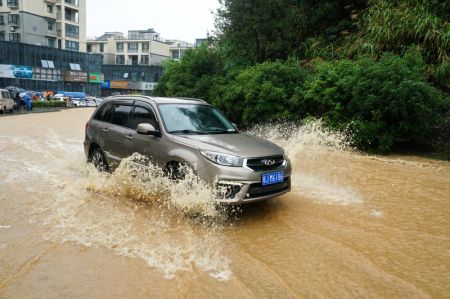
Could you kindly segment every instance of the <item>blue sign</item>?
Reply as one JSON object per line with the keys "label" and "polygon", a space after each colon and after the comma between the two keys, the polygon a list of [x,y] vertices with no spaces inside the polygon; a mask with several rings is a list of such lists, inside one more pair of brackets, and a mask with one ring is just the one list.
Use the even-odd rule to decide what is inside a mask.
{"label": "blue sign", "polygon": [[102,83],[101,84],[101,89],[110,89],[110,80],[107,80]]}

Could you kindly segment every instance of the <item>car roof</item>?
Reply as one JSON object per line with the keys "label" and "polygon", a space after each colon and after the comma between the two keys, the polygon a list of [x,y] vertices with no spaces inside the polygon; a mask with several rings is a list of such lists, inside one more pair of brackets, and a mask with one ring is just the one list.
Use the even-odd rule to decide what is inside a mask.
{"label": "car roof", "polygon": [[153,102],[157,104],[207,104],[204,100],[192,98],[182,97],[155,97],[136,95],[122,95],[118,96],[112,96],[105,99],[105,101],[114,100],[141,100]]}

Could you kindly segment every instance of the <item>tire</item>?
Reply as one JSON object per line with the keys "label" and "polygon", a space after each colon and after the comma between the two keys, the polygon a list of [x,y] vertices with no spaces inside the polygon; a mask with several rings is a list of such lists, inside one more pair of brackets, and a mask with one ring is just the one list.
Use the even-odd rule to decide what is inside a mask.
{"label": "tire", "polygon": [[100,172],[103,172],[108,171],[108,167],[107,162],[103,151],[99,148],[98,147],[94,149],[91,154],[90,161]]}
{"label": "tire", "polygon": [[186,178],[187,172],[186,167],[183,165],[186,165],[181,163],[175,162],[169,162],[166,166],[165,171],[164,171],[166,176],[172,180],[177,182]]}

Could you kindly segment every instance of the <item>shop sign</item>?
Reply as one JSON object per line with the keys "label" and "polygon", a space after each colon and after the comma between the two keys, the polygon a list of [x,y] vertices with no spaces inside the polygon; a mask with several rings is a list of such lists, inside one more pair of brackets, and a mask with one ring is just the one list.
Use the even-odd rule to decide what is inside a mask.
{"label": "shop sign", "polygon": [[63,73],[63,77],[64,81],[71,82],[87,82],[87,72],[73,71],[66,71]]}
{"label": "shop sign", "polygon": [[104,81],[104,77],[103,74],[99,73],[89,73],[89,82],[92,83],[102,83]]}
{"label": "shop sign", "polygon": [[139,89],[142,90],[154,90],[157,84],[158,83],[152,82],[140,82],[140,84]]}
{"label": "shop sign", "polygon": [[108,80],[106,82],[105,80],[102,84],[101,82],[101,89],[110,89],[110,81]]}
{"label": "shop sign", "polygon": [[110,88],[113,89],[130,89],[130,82],[126,81],[115,81],[111,80],[110,83]]}

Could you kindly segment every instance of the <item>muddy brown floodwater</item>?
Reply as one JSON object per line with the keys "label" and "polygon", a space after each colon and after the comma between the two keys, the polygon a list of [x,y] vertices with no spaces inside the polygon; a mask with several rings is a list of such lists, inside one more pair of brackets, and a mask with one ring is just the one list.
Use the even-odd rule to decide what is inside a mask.
{"label": "muddy brown floodwater", "polygon": [[294,167],[292,193],[266,202],[245,207],[239,211],[217,211],[207,204],[208,189],[193,183],[169,186],[160,177],[137,181],[126,166],[111,175],[98,173],[86,165],[82,145],[85,124],[93,109],[74,109],[55,113],[0,117],[0,298],[198,298],[202,297],[243,298],[450,298],[450,163],[409,156],[368,156],[348,149],[340,137],[323,130],[319,121],[303,127],[292,126],[259,128],[257,131],[288,149]]}

